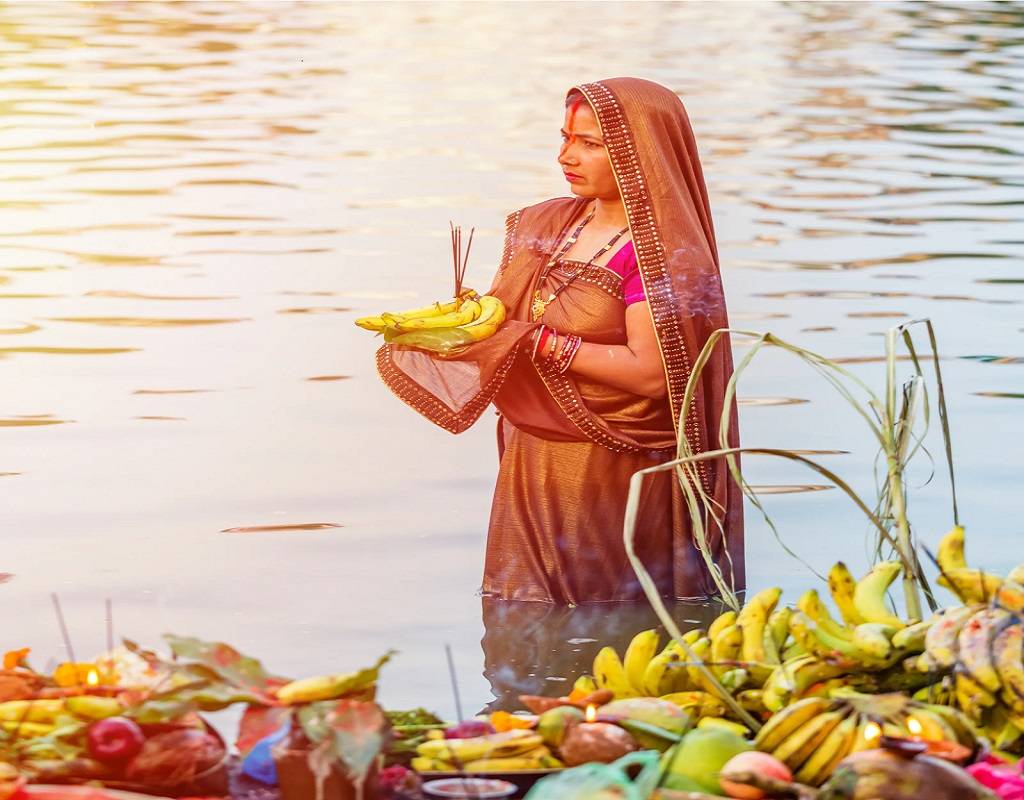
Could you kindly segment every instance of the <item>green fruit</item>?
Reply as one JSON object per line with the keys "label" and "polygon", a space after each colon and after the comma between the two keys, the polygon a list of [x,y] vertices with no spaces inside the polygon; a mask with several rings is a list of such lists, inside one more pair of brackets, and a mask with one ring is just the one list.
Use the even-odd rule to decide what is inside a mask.
{"label": "green fruit", "polygon": [[719,728],[710,727],[696,729],[685,735],[679,746],[669,751],[664,758],[663,767],[667,778],[662,785],[674,788],[667,780],[681,778],[697,783],[699,791],[715,794],[723,794],[718,776],[725,764],[737,754],[753,750],[752,745],[734,732]]}
{"label": "green fruit", "polygon": [[538,718],[537,730],[547,746],[556,748],[561,745],[569,728],[573,725],[584,721],[584,713],[578,708],[571,706],[558,706],[545,712]]}

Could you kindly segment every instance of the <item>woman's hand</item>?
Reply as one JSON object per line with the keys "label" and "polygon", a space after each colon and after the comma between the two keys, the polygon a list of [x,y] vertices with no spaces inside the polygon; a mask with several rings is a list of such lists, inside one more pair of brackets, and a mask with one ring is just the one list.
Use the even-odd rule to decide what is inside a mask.
{"label": "woman's hand", "polygon": [[[586,342],[582,343],[570,365],[569,372],[585,378],[657,400],[667,395],[667,380],[656,332],[647,302],[638,302],[627,306],[625,313],[627,336],[627,343],[623,345],[608,345]],[[559,335],[552,357],[556,359],[566,341],[565,335]]]}

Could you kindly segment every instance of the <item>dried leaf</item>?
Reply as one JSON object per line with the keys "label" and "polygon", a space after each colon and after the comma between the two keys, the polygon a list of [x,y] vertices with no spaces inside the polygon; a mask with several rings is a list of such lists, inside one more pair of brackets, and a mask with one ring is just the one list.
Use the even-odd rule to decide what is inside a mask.
{"label": "dried leaf", "polygon": [[265,692],[269,686],[285,681],[267,673],[260,662],[256,659],[242,654],[229,645],[219,642],[207,642],[193,637],[179,637],[169,634],[164,636],[170,647],[172,652],[177,658],[198,663],[213,671],[224,681],[234,686],[259,692]]}

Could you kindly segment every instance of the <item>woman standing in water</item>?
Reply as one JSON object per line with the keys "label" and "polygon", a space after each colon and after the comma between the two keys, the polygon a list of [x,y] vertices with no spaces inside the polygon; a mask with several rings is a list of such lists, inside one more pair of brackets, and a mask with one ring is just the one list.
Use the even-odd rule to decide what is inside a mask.
{"label": "woman standing in water", "polygon": [[[500,467],[490,521],[483,587],[484,596],[571,604],[638,599],[643,595],[627,558],[621,535],[629,481],[634,472],[673,458],[680,425],[695,453],[715,448],[725,386],[733,370],[727,338],[722,340],[702,374],[692,403],[681,420],[682,401],[691,365],[712,331],[728,325],[709,204],[694,138],[683,104],[672,91],[643,79],[619,78],[580,85],[568,93],[558,161],[575,197],[550,200],[509,215],[502,261],[490,293],[502,298],[510,318],[496,335],[447,360],[406,348],[383,346],[377,355],[380,374],[397,395],[437,424],[457,433],[472,424],[492,400],[499,410]],[[673,472],[662,472],[646,479],[634,548],[666,598],[695,598],[716,595],[716,585],[693,539],[684,495]],[[721,460],[699,463],[702,488],[714,499],[722,524],[707,524],[707,549],[728,583],[738,590],[744,587],[742,497]],[[736,432],[735,407],[728,412]]]}

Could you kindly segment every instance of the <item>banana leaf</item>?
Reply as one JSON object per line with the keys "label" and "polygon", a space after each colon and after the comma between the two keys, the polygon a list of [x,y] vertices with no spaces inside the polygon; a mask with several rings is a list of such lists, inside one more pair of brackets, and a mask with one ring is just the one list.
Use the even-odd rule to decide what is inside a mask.
{"label": "banana leaf", "polygon": [[450,356],[477,340],[466,331],[459,328],[443,328],[400,333],[392,329],[385,333],[385,341],[390,344],[401,345],[445,356]]}

